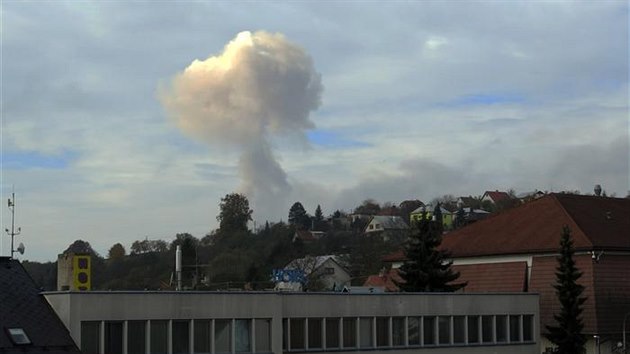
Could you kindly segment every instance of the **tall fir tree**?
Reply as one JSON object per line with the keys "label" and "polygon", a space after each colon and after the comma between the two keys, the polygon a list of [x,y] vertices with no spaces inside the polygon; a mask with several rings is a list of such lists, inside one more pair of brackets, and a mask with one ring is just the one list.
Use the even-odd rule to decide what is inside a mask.
{"label": "tall fir tree", "polygon": [[420,220],[412,226],[408,241],[405,250],[406,260],[400,269],[402,278],[406,281],[400,285],[402,290],[410,292],[452,292],[460,289],[468,283],[452,283],[459,278],[459,273],[455,272],[451,269],[452,261],[447,260],[450,256],[448,252],[437,249],[441,243],[442,239],[439,223],[428,219],[425,211]]}
{"label": "tall fir tree", "polygon": [[554,287],[556,290],[556,295],[561,305],[560,312],[554,316],[558,326],[546,326],[549,333],[545,336],[557,346],[556,353],[563,354],[576,354],[585,352],[585,346],[586,338],[582,331],[584,327],[581,316],[583,309],[583,303],[587,300],[582,295],[584,287],[576,282],[583,275],[577,268],[573,257],[574,253],[573,244],[571,237],[571,231],[568,226],[564,226],[560,243],[560,255],[558,258],[558,266],[556,269],[556,283]]}

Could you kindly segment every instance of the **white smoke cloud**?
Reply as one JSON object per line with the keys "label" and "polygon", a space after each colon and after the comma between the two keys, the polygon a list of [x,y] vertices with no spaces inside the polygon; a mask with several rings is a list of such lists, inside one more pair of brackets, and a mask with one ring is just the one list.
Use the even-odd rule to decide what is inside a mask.
{"label": "white smoke cloud", "polygon": [[282,34],[262,32],[242,32],[227,44],[220,55],[209,57],[203,61],[195,60],[182,72],[176,75],[169,86],[160,88],[160,100],[168,113],[183,132],[196,139],[211,144],[220,144],[238,148],[241,154],[239,165],[241,180],[240,191],[253,198],[255,205],[274,204],[281,202],[278,198],[288,194],[291,189],[287,176],[273,153],[270,139],[273,135],[292,134],[305,138],[305,130],[315,128],[308,116],[320,106],[322,87],[320,75],[316,72],[312,60],[305,51],[288,41]]}

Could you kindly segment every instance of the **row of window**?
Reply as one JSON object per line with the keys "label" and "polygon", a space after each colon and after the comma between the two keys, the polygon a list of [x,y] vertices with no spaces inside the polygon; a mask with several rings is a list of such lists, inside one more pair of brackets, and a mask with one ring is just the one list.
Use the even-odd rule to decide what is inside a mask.
{"label": "row of window", "polygon": [[[194,320],[164,320],[104,321],[85,321],[81,323],[81,349],[84,354],[98,354],[102,353],[113,354],[144,354],[148,353],[157,354],[168,354],[170,349],[172,354],[181,354],[196,353],[271,353],[271,319],[196,319]],[[126,345],[126,351],[122,350]]]}
{"label": "row of window", "polygon": [[477,315],[475,316],[431,316],[409,317],[293,318],[283,320],[283,350],[290,351],[340,349],[436,346],[480,345],[527,343],[533,341],[533,315]]}
{"label": "row of window", "polygon": [[[475,315],[471,316],[368,317],[304,318],[283,318],[283,350],[288,351],[322,351],[328,349],[353,349],[480,345],[529,343],[534,341],[534,315]],[[84,354],[137,354],[240,353],[271,353],[271,319],[196,319],[184,320],[85,321],[81,323],[81,349]]]}

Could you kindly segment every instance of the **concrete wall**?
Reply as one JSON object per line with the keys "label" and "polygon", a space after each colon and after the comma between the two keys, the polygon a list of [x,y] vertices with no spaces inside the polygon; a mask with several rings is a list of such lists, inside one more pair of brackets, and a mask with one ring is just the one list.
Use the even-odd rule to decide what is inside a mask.
{"label": "concrete wall", "polygon": [[44,295],[66,325],[75,341],[81,346],[81,321],[108,321],[177,319],[272,318],[272,352],[282,354],[282,318],[372,317],[387,316],[476,315],[490,315],[529,314],[534,315],[533,342],[509,345],[485,345],[433,348],[373,349],[371,353],[409,353],[413,352],[442,353],[539,353],[540,345],[538,322],[538,296],[534,294],[361,294],[335,293],[299,293],[231,292],[227,293],[206,292],[49,292]]}

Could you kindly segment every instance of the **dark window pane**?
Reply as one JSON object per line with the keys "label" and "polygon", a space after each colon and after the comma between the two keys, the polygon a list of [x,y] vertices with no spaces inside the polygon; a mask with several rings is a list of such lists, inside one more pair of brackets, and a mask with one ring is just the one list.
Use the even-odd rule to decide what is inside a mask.
{"label": "dark window pane", "polygon": [[423,317],[423,339],[424,345],[436,345],[436,317],[432,316],[427,317]]}
{"label": "dark window pane", "polygon": [[146,321],[128,321],[127,326],[127,340],[128,354],[146,354]]}
{"label": "dark window pane", "polygon": [[194,320],[194,353],[211,353],[212,344],[211,341],[211,320]]}
{"label": "dark window pane", "polygon": [[392,317],[392,342],[393,346],[405,346],[405,336],[404,317]]}
{"label": "dark window pane", "polygon": [[340,341],[339,338],[339,324],[340,318],[326,318],[326,348],[339,348]]}
{"label": "dark window pane", "polygon": [[235,322],[235,348],[237,353],[251,353],[251,319],[236,319]]}
{"label": "dark window pane", "polygon": [[189,347],[190,340],[189,339],[189,321],[183,321],[180,320],[172,322],[172,338],[173,354],[184,354],[190,352]]}
{"label": "dark window pane", "polygon": [[482,342],[485,343],[492,343],[493,341],[493,335],[494,331],[493,324],[493,316],[489,315],[487,316],[482,316]]}
{"label": "dark window pane", "polygon": [[373,347],[373,325],[372,318],[360,318],[359,326],[360,340],[360,348],[369,348]]}
{"label": "dark window pane", "polygon": [[520,316],[516,315],[510,315],[509,318],[510,338],[510,342],[519,342],[520,340]]}
{"label": "dark window pane", "polygon": [[231,353],[231,320],[215,320],[215,328],[214,332],[215,346],[215,353]]}
{"label": "dark window pane", "polygon": [[287,346],[288,338],[288,321],[286,318],[282,320],[282,342],[283,350],[287,350],[288,344]]}
{"label": "dark window pane", "polygon": [[97,354],[101,351],[99,350],[100,340],[100,322],[94,321],[92,322],[81,322],[81,352],[87,354]]}
{"label": "dark window pane", "polygon": [[467,322],[468,320],[468,343],[479,343],[479,316],[469,316]]}
{"label": "dark window pane", "polygon": [[533,341],[533,315],[523,315],[523,341]]}
{"label": "dark window pane", "polygon": [[343,318],[343,348],[352,348],[356,347],[356,318]]}
{"label": "dark window pane", "polygon": [[309,349],[317,349],[322,348],[322,318],[308,318],[308,345]]}
{"label": "dark window pane", "polygon": [[465,344],[465,328],[466,318],[463,316],[454,316],[453,319],[453,343],[456,344]]}
{"label": "dark window pane", "polygon": [[420,323],[421,318],[415,317],[409,317],[408,320],[408,341],[409,345],[419,345],[421,344],[420,340],[421,338],[420,334],[421,322]]}
{"label": "dark window pane", "polygon": [[123,322],[105,322],[105,338],[104,342],[105,346],[105,353],[110,354],[122,354],[123,348],[122,338],[123,334]]}
{"label": "dark window pane", "polygon": [[503,342],[507,342],[507,316],[505,315],[497,315],[495,320],[496,322],[496,341],[499,343]]}
{"label": "dark window pane", "polygon": [[260,353],[271,352],[271,319],[255,319],[255,352]]}
{"label": "dark window pane", "polygon": [[155,320],[150,322],[150,336],[151,340],[150,353],[155,354],[166,354],[168,342],[167,343],[168,325],[168,321],[164,320]]}
{"label": "dark window pane", "polygon": [[290,350],[301,349],[305,349],[305,319],[301,318],[302,319],[290,319]]}
{"label": "dark window pane", "polygon": [[389,326],[389,317],[377,317],[376,320],[376,335],[377,347],[385,347],[389,346],[389,335],[390,331]]}
{"label": "dark window pane", "polygon": [[451,320],[450,316],[440,316],[438,317],[439,335],[439,344],[442,345],[446,345],[450,344],[450,324]]}

